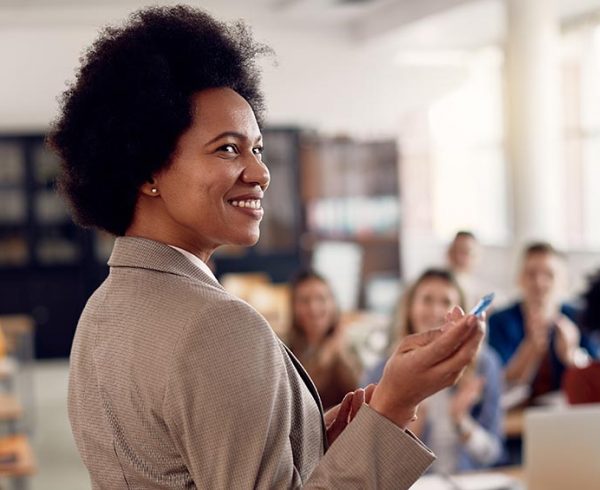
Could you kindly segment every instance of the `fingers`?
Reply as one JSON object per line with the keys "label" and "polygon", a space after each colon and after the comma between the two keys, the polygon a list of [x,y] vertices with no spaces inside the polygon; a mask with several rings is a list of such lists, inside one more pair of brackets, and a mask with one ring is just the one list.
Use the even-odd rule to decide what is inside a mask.
{"label": "fingers", "polygon": [[480,344],[483,338],[483,332],[475,322],[475,327],[471,334],[457,350],[450,356],[436,366],[435,367],[436,370],[447,385],[454,384],[460,377],[469,363],[472,362],[476,355]]}
{"label": "fingers", "polygon": [[456,304],[451,310],[446,313],[445,318],[446,323],[447,323],[460,320],[465,314],[461,307],[457,305]]}
{"label": "fingers", "polygon": [[365,401],[365,390],[359,387],[354,393],[352,400],[350,413],[349,420],[352,421]]}
{"label": "fingers", "polygon": [[374,392],[377,385],[375,384],[370,384],[366,387],[365,388],[365,403],[369,404],[371,400],[373,393]]}
{"label": "fingers", "polygon": [[449,328],[445,330],[433,341],[428,345],[424,346],[418,353],[424,365],[428,367],[438,364],[453,356],[476,332],[483,333],[475,316],[470,315],[464,317],[455,324],[450,324]]}
{"label": "fingers", "polygon": [[327,411],[325,415],[325,423],[328,430],[342,429],[347,425],[348,417],[350,413],[354,392],[349,392],[344,397],[341,403],[337,405],[333,408]]}
{"label": "fingers", "polygon": [[402,340],[397,349],[400,352],[407,352],[415,349],[419,347],[423,347],[428,345],[435,341],[442,333],[442,329],[434,329],[421,333],[413,334],[406,337]]}
{"label": "fingers", "polygon": [[[329,409],[324,413],[324,419],[326,427],[327,427],[332,423],[333,423],[339,411],[341,404],[337,404]],[[347,394],[342,402],[345,400],[348,395],[349,394]]]}

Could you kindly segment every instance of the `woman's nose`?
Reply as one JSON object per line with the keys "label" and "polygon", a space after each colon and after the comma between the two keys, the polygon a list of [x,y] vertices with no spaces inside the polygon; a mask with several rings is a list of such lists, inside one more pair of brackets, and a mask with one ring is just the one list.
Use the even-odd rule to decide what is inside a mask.
{"label": "woman's nose", "polygon": [[249,159],[247,166],[242,175],[242,179],[244,183],[252,185],[258,184],[264,192],[270,184],[270,174],[268,169],[264,163],[253,155],[253,158]]}

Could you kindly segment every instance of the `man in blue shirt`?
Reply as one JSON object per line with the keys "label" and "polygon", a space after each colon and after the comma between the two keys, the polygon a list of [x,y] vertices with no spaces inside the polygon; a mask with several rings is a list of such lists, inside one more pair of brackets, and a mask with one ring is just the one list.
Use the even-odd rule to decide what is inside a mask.
{"label": "man in blue shirt", "polygon": [[562,375],[566,367],[586,365],[595,353],[590,342],[580,331],[576,324],[577,311],[568,305],[562,304],[559,299],[560,284],[564,270],[564,258],[548,243],[534,243],[526,248],[521,266],[520,285],[522,292],[522,300],[507,308],[492,315],[489,320],[489,343],[498,352],[504,365],[507,384],[530,384],[532,398],[560,388]]}

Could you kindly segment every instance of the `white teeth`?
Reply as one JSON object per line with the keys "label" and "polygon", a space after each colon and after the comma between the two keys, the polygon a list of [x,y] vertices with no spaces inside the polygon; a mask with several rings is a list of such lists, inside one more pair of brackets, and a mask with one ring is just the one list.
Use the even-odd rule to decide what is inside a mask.
{"label": "white teeth", "polygon": [[261,209],[261,202],[260,200],[256,200],[236,201],[235,200],[230,203],[235,207],[245,208],[256,209]]}

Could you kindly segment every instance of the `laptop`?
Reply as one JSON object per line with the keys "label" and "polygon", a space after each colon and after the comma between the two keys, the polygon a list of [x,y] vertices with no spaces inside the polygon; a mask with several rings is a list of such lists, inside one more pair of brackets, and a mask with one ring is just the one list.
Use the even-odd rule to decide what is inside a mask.
{"label": "laptop", "polygon": [[533,408],[526,411],[525,418],[524,458],[527,490],[600,490],[600,404],[592,404],[554,408]]}

